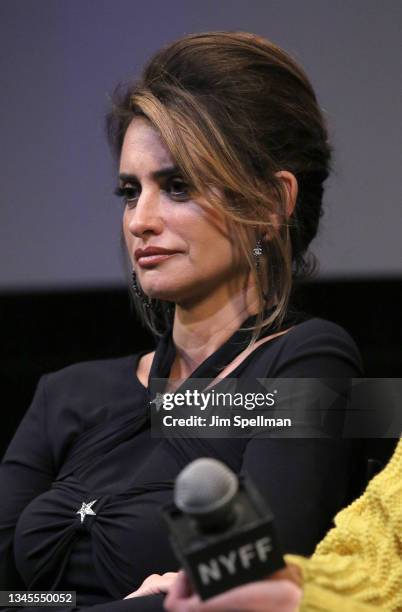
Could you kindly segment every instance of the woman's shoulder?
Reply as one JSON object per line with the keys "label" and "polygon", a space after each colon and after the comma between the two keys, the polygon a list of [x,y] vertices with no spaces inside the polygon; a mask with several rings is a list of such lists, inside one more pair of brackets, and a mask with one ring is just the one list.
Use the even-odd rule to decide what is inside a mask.
{"label": "woman's shoulder", "polygon": [[51,397],[52,393],[56,393],[59,398],[61,393],[67,392],[70,397],[77,397],[90,396],[94,401],[98,397],[103,401],[113,398],[126,397],[128,392],[132,391],[137,381],[135,373],[135,365],[140,353],[136,353],[112,358],[105,358],[81,361],[67,365],[57,370],[46,373],[43,377],[46,388],[46,395]]}
{"label": "woman's shoulder", "polygon": [[300,322],[296,322],[291,328],[287,335],[288,344],[294,346],[299,344],[305,347],[309,345],[323,348],[327,347],[335,348],[336,346],[341,347],[348,347],[358,351],[357,345],[351,334],[345,328],[339,324],[323,318],[305,315]]}
{"label": "woman's shoulder", "polygon": [[[322,371],[330,370],[334,367],[334,372],[350,371],[350,375],[362,376],[364,371],[362,358],[358,346],[350,333],[342,326],[332,321],[322,318],[304,314],[300,317],[293,320],[293,324],[289,327],[288,331],[281,336],[273,347],[276,353],[275,360],[275,369],[278,373],[286,367],[291,367],[296,372],[295,366],[300,364],[300,376],[304,370],[303,364],[310,362],[312,366],[311,372],[321,372],[320,363],[323,367]],[[338,369],[338,364],[343,365]]]}
{"label": "woman's shoulder", "polygon": [[39,410],[42,414],[41,421],[45,423],[46,430],[52,433],[50,441],[56,465],[59,465],[68,449],[80,434],[100,424],[105,424],[114,419],[133,414],[144,403],[143,390],[135,374],[135,364],[138,357],[138,353],[118,357],[83,361],[71,364],[42,376],[32,406],[35,412]]}

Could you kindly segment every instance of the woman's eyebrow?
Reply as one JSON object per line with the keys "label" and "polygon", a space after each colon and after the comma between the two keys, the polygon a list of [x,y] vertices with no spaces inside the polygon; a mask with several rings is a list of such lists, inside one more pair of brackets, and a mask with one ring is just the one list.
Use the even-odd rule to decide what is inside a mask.
{"label": "woman's eyebrow", "polygon": [[[175,174],[180,174],[180,169],[176,166],[171,166],[152,172],[150,175],[152,179],[157,180],[163,178],[168,177]],[[135,174],[127,173],[123,173],[119,174],[120,181],[134,182],[138,182],[138,178]]]}

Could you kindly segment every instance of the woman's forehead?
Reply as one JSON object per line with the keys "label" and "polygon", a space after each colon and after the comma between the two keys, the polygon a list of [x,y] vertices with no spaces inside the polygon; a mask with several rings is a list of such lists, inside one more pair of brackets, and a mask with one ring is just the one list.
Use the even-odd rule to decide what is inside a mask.
{"label": "woman's forehead", "polygon": [[135,167],[139,171],[146,168],[153,171],[166,167],[175,165],[169,150],[163,141],[160,135],[147,119],[140,117],[136,117],[131,122],[126,131],[121,152],[120,161],[120,172],[134,171]]}

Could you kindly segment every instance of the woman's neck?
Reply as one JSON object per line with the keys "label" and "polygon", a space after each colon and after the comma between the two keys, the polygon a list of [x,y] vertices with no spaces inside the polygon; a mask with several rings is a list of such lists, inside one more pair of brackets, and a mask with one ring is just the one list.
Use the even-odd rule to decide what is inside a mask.
{"label": "woman's neck", "polygon": [[228,340],[247,318],[258,312],[258,301],[256,292],[250,287],[247,291],[242,290],[231,296],[214,296],[214,300],[205,300],[201,303],[194,304],[190,307],[177,304],[176,307],[173,328],[173,340],[176,347],[176,357],[172,366],[170,378],[185,379],[206,359]]}

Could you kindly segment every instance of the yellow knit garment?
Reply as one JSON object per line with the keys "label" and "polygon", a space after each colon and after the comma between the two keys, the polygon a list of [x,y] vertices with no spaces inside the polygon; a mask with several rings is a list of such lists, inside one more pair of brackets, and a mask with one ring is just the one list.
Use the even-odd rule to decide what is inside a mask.
{"label": "yellow knit garment", "polygon": [[402,438],[398,444],[391,459],[385,468],[371,480],[362,496],[335,516],[335,525],[317,547],[312,557],[308,559],[293,555],[286,555],[286,562],[298,565],[302,570],[304,585],[303,595],[300,612],[328,611],[353,612],[375,610],[402,611]]}

